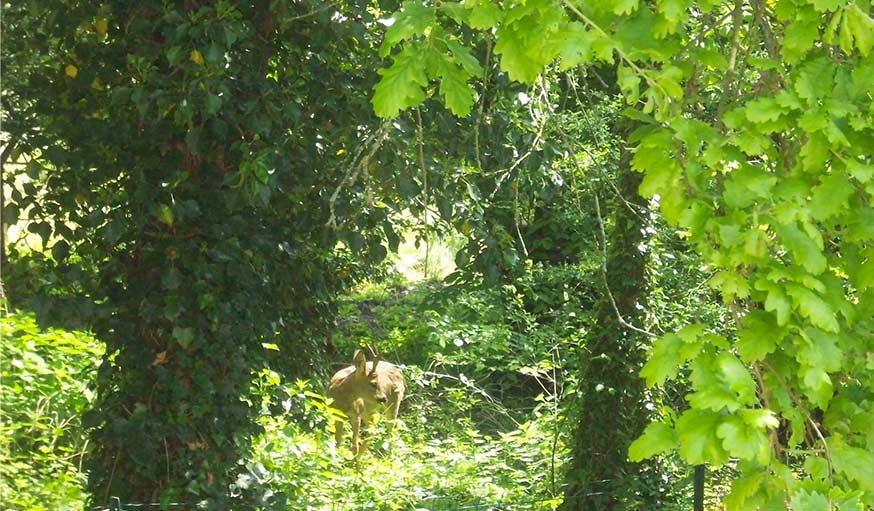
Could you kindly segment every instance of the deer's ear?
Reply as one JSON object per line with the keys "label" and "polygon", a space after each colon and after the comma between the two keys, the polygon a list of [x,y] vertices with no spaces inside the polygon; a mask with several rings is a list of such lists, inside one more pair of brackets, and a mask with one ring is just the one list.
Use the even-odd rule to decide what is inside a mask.
{"label": "deer's ear", "polygon": [[366,358],[364,352],[359,349],[354,352],[353,359],[353,363],[356,369],[356,372],[362,375],[366,373]]}

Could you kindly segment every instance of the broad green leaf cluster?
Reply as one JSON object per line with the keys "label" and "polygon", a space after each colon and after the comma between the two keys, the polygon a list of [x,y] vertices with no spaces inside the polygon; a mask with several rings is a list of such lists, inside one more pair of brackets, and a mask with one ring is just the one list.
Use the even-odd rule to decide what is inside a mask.
{"label": "broad green leaf cluster", "polygon": [[[653,426],[630,448],[633,459],[676,449],[688,463],[722,464],[737,459],[740,472],[725,503],[734,509],[858,509],[874,505],[874,438],[871,433],[874,416],[873,317],[874,168],[870,153],[874,140],[872,8],[868,2],[779,0],[772,2],[667,1],[654,3],[533,0],[499,3],[467,0],[436,7],[404,5],[418,13],[422,33],[441,32],[454,25],[492,31],[501,66],[513,80],[532,82],[548,66],[615,65],[619,87],[642,126],[629,139],[635,144],[634,167],[644,174],[639,191],[657,202],[662,215],[693,246],[714,274],[709,283],[734,315],[737,336],[716,335],[699,323],[657,340],[642,373],[655,386],[688,370],[691,383],[686,409],[661,426]],[[384,95],[373,96],[375,110],[383,116],[421,102],[423,93],[385,108]],[[428,41],[395,33],[399,53],[419,51]]]}

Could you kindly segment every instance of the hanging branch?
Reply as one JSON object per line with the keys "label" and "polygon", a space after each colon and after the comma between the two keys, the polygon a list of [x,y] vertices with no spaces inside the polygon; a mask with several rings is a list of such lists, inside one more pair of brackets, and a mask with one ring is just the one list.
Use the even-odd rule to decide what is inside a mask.
{"label": "hanging branch", "polygon": [[[329,207],[330,215],[328,220],[325,225],[336,229],[337,225],[335,208],[338,197],[344,186],[351,186],[355,181],[361,171],[366,169],[370,161],[380,147],[385,138],[390,121],[386,120],[382,124],[378,130],[370,135],[359,148],[346,170],[343,178],[329,199]],[[369,151],[362,158],[362,153],[369,148]]]}

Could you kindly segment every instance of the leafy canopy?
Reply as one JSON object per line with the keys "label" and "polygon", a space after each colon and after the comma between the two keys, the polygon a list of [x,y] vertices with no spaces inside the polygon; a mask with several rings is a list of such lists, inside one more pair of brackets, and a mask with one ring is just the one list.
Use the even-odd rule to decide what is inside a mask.
{"label": "leafy canopy", "polygon": [[[740,459],[740,471],[725,502],[730,509],[785,508],[786,494],[794,510],[874,506],[871,422],[874,418],[874,247],[874,165],[868,148],[874,146],[874,80],[874,20],[869,2],[840,0],[737,2],[673,0],[656,3],[536,0],[495,3],[481,0],[442,3],[438,6],[409,0],[401,10],[416,19],[386,37],[393,57],[372,99],[377,114],[390,117],[425,100],[430,81],[448,82],[460,97],[465,86],[473,93],[461,60],[452,52],[442,53],[449,62],[439,67],[408,56],[429,51],[467,29],[493,31],[494,49],[510,79],[532,83],[547,66],[567,67],[597,63],[616,65],[618,83],[634,117],[645,124],[631,138],[636,144],[633,166],[644,174],[640,192],[657,200],[663,217],[692,245],[715,274],[709,282],[735,314],[738,335],[728,338],[708,333],[707,325],[694,325],[656,341],[642,374],[652,386],[677,377],[681,364],[691,368],[692,392],[687,396],[688,408],[676,421],[650,427],[629,451],[635,460],[674,449],[689,463],[723,464],[731,457]],[[469,112],[463,101],[443,99],[456,114]],[[797,471],[786,466],[787,451],[800,463]],[[786,424],[788,435],[775,434],[780,423]],[[436,69],[454,69],[452,77]]]}

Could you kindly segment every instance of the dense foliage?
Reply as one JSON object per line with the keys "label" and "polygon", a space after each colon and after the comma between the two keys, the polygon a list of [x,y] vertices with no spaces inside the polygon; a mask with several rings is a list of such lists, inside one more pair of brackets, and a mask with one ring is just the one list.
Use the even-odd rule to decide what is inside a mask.
{"label": "dense foliage", "polygon": [[[730,508],[794,509],[857,508],[874,504],[874,446],[870,426],[874,405],[871,350],[872,328],[871,244],[874,220],[870,148],[872,144],[872,21],[870,3],[863,1],[694,2],[683,0],[643,4],[635,0],[612,3],[536,0],[502,4],[474,1],[433,6],[408,0],[386,33],[386,51],[397,48],[378,88],[391,86],[396,93],[391,101],[378,94],[374,97],[375,111],[388,117],[421,101],[431,78],[456,95],[444,98],[451,109],[464,111],[462,98],[468,93],[467,76],[452,65],[433,66],[431,55],[451,38],[455,26],[494,30],[496,52],[510,78],[531,82],[554,60],[561,69],[598,61],[616,65],[618,83],[632,108],[628,114],[646,124],[632,136],[637,145],[632,165],[644,173],[641,192],[658,200],[662,214],[717,272],[709,281],[732,311],[738,335],[725,336],[709,331],[705,323],[694,323],[657,341],[642,373],[653,386],[677,377],[679,369],[688,363],[692,387],[683,410],[650,427],[630,451],[634,459],[674,449],[688,462],[720,464],[739,458],[739,474],[726,501]],[[451,64],[463,64],[464,57],[446,57]]]}
{"label": "dense foliage", "polygon": [[41,321],[85,317],[107,350],[97,378],[97,402],[82,420],[92,429],[92,447],[86,460],[93,505],[103,505],[111,495],[127,501],[202,502],[217,509],[230,506],[226,491],[258,425],[253,422],[254,409],[245,401],[252,371],[269,364],[293,374],[307,372],[320,349],[333,295],[387,254],[381,238],[393,230],[385,210],[367,201],[360,185],[346,179],[366,157],[357,150],[377,129],[367,106],[369,51],[374,37],[363,28],[374,20],[363,4],[350,4],[339,21],[318,3],[234,2],[96,2],[19,2],[4,9],[4,79],[3,101],[10,114],[8,161],[23,161],[27,175],[4,206],[4,223],[24,217],[51,253],[34,305]]}
{"label": "dense foliage", "polygon": [[0,334],[3,340],[3,412],[0,418],[0,498],[5,509],[19,509],[32,511],[77,510],[82,506],[84,476],[79,469],[87,443],[87,434],[81,425],[80,416],[93,399],[90,387],[102,353],[95,339],[83,333],[56,329],[40,330],[32,314],[12,313],[0,318]]}

